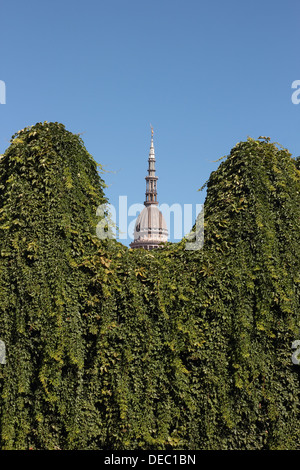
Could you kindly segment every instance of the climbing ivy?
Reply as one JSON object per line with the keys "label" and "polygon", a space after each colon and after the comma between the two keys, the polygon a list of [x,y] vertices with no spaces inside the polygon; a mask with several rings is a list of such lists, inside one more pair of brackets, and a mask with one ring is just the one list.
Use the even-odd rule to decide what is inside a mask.
{"label": "climbing ivy", "polygon": [[60,123],[39,123],[15,134],[0,161],[0,336],[6,346],[6,365],[0,365],[0,449],[7,449],[275,449],[299,449],[299,369],[291,360],[291,342],[299,337],[299,264],[300,177],[298,161],[285,149],[265,138],[238,143],[208,179],[205,206],[205,233],[203,249],[192,251],[186,249],[186,238],[177,244],[168,243],[158,251],[131,250],[111,238],[100,240],[96,235],[97,207],[106,202],[102,170],[88,153],[80,137],[69,132]]}

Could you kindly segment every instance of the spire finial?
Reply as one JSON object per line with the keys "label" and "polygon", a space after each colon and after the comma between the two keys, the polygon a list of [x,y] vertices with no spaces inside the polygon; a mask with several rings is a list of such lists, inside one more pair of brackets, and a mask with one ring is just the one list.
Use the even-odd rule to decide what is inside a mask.
{"label": "spire finial", "polygon": [[153,138],[153,127],[150,123],[151,131],[151,135]]}

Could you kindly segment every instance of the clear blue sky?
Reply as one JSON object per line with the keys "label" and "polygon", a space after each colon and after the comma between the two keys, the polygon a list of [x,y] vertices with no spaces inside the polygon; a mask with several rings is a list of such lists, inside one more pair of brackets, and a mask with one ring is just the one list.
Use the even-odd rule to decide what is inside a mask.
{"label": "clear blue sky", "polygon": [[[227,154],[238,141],[265,135],[287,147],[294,156],[300,155],[300,106],[292,103],[292,81],[300,80],[299,57],[299,30],[300,0],[252,0],[248,2],[239,0],[87,0],[83,2],[76,0],[27,1],[5,0],[1,2],[1,56],[0,79],[6,83],[6,104],[0,105],[0,154],[8,147],[11,135],[20,129],[41,121],[57,121],[63,123],[70,132],[81,133],[87,149],[106,170],[107,196],[117,209],[119,197],[126,195],[128,207],[135,203],[143,203],[150,138],[150,122],[153,126],[157,165],[159,202],[167,205],[203,203],[205,194],[197,191],[219,165],[215,160]],[[128,245],[130,239],[121,241]]]}

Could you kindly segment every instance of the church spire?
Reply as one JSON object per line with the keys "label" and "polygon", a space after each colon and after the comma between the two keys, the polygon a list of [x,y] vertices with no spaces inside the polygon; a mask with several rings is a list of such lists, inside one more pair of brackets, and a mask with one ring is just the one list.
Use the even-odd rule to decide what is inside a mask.
{"label": "church spire", "polygon": [[153,140],[153,129],[151,125],[151,140],[148,161],[148,174],[146,177],[146,199],[144,203],[145,206],[137,218],[134,231],[134,241],[130,245],[131,248],[141,248],[149,250],[158,248],[168,240],[168,230],[167,225],[162,213],[158,208],[157,193],[157,181],[158,177],[155,174],[155,154]]}
{"label": "church spire", "polygon": [[149,155],[148,162],[148,175],[145,177],[146,181],[146,199],[144,203],[145,207],[153,204],[158,205],[157,196],[157,182],[158,178],[155,174],[155,153],[153,141],[153,128],[151,125],[151,139]]}

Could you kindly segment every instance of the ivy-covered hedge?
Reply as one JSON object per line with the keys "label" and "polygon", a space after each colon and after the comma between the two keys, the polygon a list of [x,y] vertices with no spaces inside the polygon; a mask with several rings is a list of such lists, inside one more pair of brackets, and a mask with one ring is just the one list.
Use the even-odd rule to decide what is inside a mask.
{"label": "ivy-covered hedge", "polygon": [[0,162],[0,338],[6,345],[6,365],[0,365],[0,449],[299,449],[299,366],[292,363],[291,341],[299,338],[299,304],[300,262],[299,231],[300,209],[300,174],[297,161],[284,149],[264,138],[238,143],[208,180],[205,207],[205,236],[203,248],[195,251],[185,250],[186,240],[154,251],[131,250],[112,239],[99,240],[96,235],[97,207],[105,202],[105,186],[95,162],[86,150],[80,137],[72,134],[59,123],[40,123],[16,133]]}

